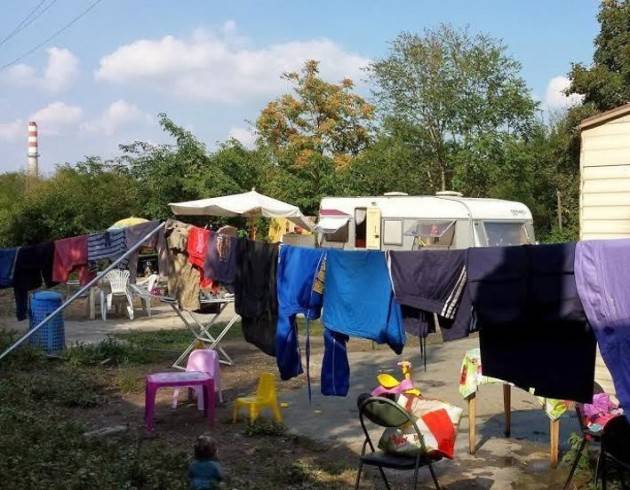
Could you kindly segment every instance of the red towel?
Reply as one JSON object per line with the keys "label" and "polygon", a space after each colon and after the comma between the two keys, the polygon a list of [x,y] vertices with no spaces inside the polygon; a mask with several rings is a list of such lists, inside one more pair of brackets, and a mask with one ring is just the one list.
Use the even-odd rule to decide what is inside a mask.
{"label": "red towel", "polygon": [[54,242],[55,249],[54,254],[52,278],[54,282],[62,283],[67,282],[69,276],[72,271],[76,269],[79,271],[79,280],[81,285],[87,284],[95,275],[88,270],[87,235],[78,236],[59,240]]}

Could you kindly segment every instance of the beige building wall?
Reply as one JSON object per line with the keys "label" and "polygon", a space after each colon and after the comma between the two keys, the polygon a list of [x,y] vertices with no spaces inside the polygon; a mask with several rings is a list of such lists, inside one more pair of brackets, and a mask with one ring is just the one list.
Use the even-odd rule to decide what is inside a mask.
{"label": "beige building wall", "polygon": [[[630,113],[590,127],[583,127],[581,134],[581,152],[580,159],[581,181],[580,204],[580,239],[606,239],[630,237]],[[595,380],[609,393],[615,392],[611,376],[598,350],[596,364]]]}
{"label": "beige building wall", "polygon": [[581,153],[580,158],[581,180],[580,209],[580,239],[601,239],[630,237],[630,114],[591,127],[583,128],[581,135]]}

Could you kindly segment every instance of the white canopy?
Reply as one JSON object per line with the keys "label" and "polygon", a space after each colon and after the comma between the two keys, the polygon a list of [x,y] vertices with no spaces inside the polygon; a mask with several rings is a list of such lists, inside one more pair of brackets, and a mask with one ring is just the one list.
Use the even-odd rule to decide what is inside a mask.
{"label": "white canopy", "polygon": [[298,207],[264,195],[253,190],[249,192],[193,201],[168,204],[175,215],[217,216],[228,217],[242,216],[251,218],[261,216],[271,218],[285,218],[306,229],[311,230],[312,226],[302,213]]}
{"label": "white canopy", "polygon": [[315,231],[316,230],[323,233],[333,233],[337,231],[348,223],[350,216],[346,215],[347,216],[330,216],[322,217],[319,221],[315,227]]}

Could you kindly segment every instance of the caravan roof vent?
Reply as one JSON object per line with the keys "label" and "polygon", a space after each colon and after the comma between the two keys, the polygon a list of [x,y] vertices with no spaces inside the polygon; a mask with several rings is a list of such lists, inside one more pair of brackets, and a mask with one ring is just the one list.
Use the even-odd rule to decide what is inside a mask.
{"label": "caravan roof vent", "polygon": [[463,194],[459,192],[455,191],[439,191],[434,195],[444,197],[463,197]]}
{"label": "caravan roof vent", "polygon": [[387,192],[382,195],[386,196],[408,196],[408,193],[395,191],[393,192]]}

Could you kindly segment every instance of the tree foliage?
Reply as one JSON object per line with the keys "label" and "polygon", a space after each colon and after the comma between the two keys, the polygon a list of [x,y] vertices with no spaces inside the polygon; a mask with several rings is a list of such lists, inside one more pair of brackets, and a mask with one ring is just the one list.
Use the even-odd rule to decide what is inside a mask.
{"label": "tree foliage", "polygon": [[319,75],[318,62],[314,60],[308,60],[300,72],[285,73],[282,77],[293,85],[293,94],[286,94],[268,103],[257,119],[256,127],[261,142],[270,148],[279,161],[289,159],[291,164],[297,167],[306,166],[313,155],[331,157],[337,168],[347,166],[356,155],[367,146],[370,140],[370,123],[373,119],[374,107],[352,91],[354,84],[352,80],[347,78],[336,84],[324,81]]}
{"label": "tree foliage", "polygon": [[50,178],[30,179],[19,173],[0,174],[0,246],[30,243],[99,230],[119,219],[133,214],[151,218],[165,218],[171,214],[167,203],[244,192],[252,188],[299,206],[307,214],[315,214],[323,195],[377,195],[394,190],[422,196],[443,189],[456,189],[471,197],[494,197],[525,202],[532,211],[539,240],[577,239],[579,199],[579,122],[594,112],[609,109],[630,99],[630,0],[604,0],[598,16],[602,28],[595,41],[595,53],[592,66],[572,65],[570,92],[584,93],[584,103],[548,122],[536,117],[537,105],[521,77],[519,63],[506,54],[506,46],[490,36],[444,26],[420,34],[402,33],[392,42],[389,53],[367,68],[374,87],[374,106],[358,94],[351,79],[334,83],[321,78],[317,61],[308,61],[300,71],[283,74],[292,91],[266,104],[255,123],[258,139],[253,150],[232,139],[210,151],[199,139],[163,114],[159,115],[161,127],[172,140],[172,144],[155,144],[139,141],[121,146],[122,156],[111,162],[92,157],[76,164],[59,166]]}
{"label": "tree foliage", "polygon": [[598,15],[600,31],[595,40],[595,48],[593,63],[589,66],[579,63],[573,64],[570,74],[571,84],[568,92],[584,94],[584,104],[598,111],[605,111],[630,101],[630,0],[603,0]]}
{"label": "tree foliage", "polygon": [[18,183],[13,193],[14,202],[3,205],[0,222],[3,245],[19,245],[36,243],[105,229],[119,219],[136,214],[138,210],[138,201],[134,183],[126,170],[112,162],[105,162],[96,157],[90,157],[72,166],[67,164],[58,167],[53,176],[47,179],[30,179],[27,186],[25,177],[21,174],[3,174],[0,179],[3,183],[14,182]]}
{"label": "tree foliage", "polygon": [[396,120],[389,126],[402,132],[402,138],[419,150],[425,160],[416,163],[421,167],[418,171],[426,176],[432,190],[443,190],[454,186],[463,191],[484,192],[484,184],[500,148],[508,137],[526,134],[532,124],[536,105],[519,73],[520,64],[505,53],[506,49],[500,42],[484,34],[471,35],[467,30],[459,30],[443,24],[438,29],[425,31],[424,35],[402,33],[392,43],[388,56],[378,60],[370,66],[370,73],[376,85],[375,97],[385,118]]}
{"label": "tree foliage", "polygon": [[249,190],[260,182],[266,163],[260,152],[250,152],[234,139],[221,145],[217,151],[212,153],[189,131],[177,125],[164,114],[160,114],[160,123],[164,131],[175,140],[175,144],[167,144],[155,145],[144,142],[137,142],[127,145],[120,145],[124,155],[119,160],[128,168],[138,190],[141,201],[141,211],[143,215],[155,218],[166,218],[171,214],[167,203],[212,197]]}

